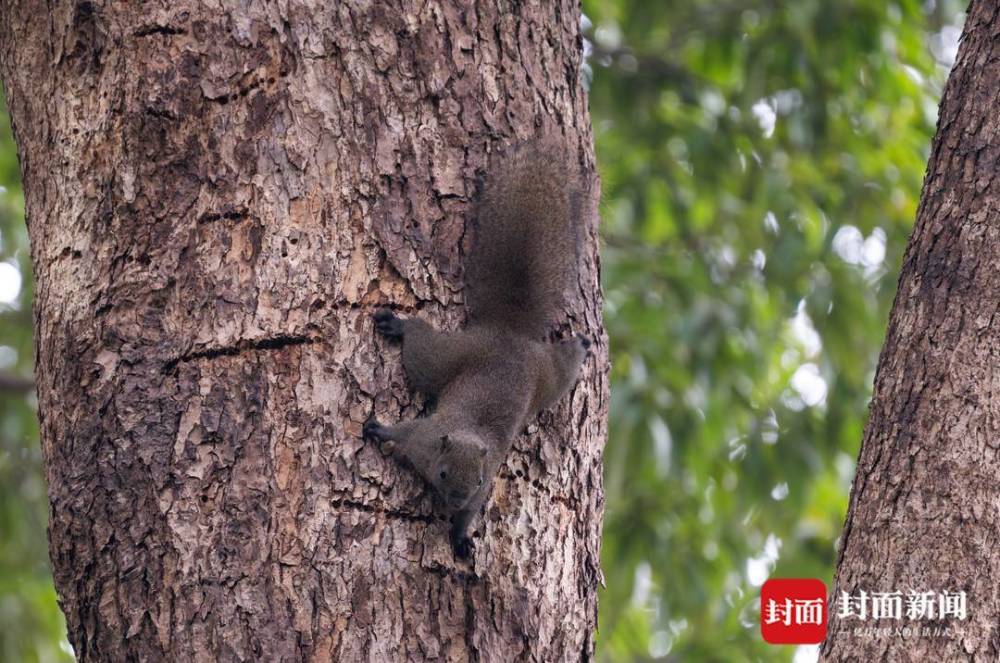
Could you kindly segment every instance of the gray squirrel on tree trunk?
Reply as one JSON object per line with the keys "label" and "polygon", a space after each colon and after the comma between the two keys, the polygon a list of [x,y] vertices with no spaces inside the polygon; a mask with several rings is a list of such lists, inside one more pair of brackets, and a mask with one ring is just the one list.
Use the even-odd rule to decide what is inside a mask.
{"label": "gray squirrel on tree trunk", "polygon": [[466,263],[466,297],[469,324],[461,331],[442,333],[418,318],[402,319],[386,308],[374,313],[375,329],[388,338],[402,340],[402,362],[411,385],[438,403],[432,415],[386,427],[373,418],[364,425],[363,437],[383,443],[383,448],[432,484],[451,522],[451,542],[456,555],[466,559],[472,551],[467,529],[486,501],[493,481],[514,440],[531,418],[560,399],[575,383],[591,342],[582,336],[551,343],[544,340],[549,327],[562,313],[565,290],[576,281],[582,234],[582,178],[565,150],[546,142],[520,146],[496,158],[488,171],[475,215],[473,245]]}

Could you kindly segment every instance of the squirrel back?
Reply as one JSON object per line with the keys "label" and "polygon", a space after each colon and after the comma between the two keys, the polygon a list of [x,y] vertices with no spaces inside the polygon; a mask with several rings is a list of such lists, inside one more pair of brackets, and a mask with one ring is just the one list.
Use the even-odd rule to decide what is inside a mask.
{"label": "squirrel back", "polygon": [[466,264],[466,299],[472,324],[506,328],[513,332],[538,338],[562,311],[565,292],[576,280],[583,230],[582,207],[583,185],[575,160],[566,150],[551,143],[522,145],[494,158],[485,178],[476,214],[472,248]]}

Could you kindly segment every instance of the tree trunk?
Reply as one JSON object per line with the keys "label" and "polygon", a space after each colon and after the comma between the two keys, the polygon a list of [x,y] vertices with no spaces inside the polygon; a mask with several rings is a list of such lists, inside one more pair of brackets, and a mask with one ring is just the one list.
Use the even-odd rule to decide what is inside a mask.
{"label": "tree trunk", "polygon": [[[473,563],[456,561],[425,486],[360,437],[362,423],[374,412],[386,421],[414,417],[424,406],[405,385],[398,350],[374,337],[370,314],[385,304],[453,329],[462,322],[464,226],[480,170],[495,147],[541,134],[561,135],[592,174],[592,138],[580,72],[579,10],[575,1],[288,2],[215,4],[0,0],[0,66],[20,153],[36,286],[37,385],[50,501],[50,549],[56,585],[79,660],[245,661],[574,660],[592,658],[602,504],[601,459],[607,405],[606,344],[601,340],[577,388],[517,441],[481,519]],[[590,216],[582,277],[567,314],[573,329],[602,340],[595,216]]]}
{"label": "tree trunk", "polygon": [[[997,589],[1000,565],[996,534],[1000,531],[1000,363],[1000,175],[1000,8],[994,1],[974,0],[970,7],[959,54],[945,90],[916,223],[906,254],[887,336],[878,367],[870,415],[861,450],[839,556],[829,634],[821,652],[829,661],[996,661],[1000,655],[1000,593]],[[966,592],[966,619],[879,620],[838,617],[841,591],[857,598],[861,592]],[[893,633],[869,637],[854,632],[855,627],[917,627],[921,632],[905,638]],[[926,635],[922,628],[949,629],[944,636]]]}

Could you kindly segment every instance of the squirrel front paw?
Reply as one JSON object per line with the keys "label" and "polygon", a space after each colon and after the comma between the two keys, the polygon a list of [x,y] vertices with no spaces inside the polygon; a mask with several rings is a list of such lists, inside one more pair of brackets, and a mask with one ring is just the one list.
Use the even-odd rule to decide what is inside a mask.
{"label": "squirrel front paw", "polygon": [[375,327],[378,332],[388,338],[398,339],[403,337],[403,320],[396,316],[394,312],[386,308],[382,308],[372,315],[375,323]]}

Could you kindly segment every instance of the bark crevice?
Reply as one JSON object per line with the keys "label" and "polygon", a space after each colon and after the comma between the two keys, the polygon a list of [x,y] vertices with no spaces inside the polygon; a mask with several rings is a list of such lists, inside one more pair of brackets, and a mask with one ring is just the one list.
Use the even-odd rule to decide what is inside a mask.
{"label": "bark crevice", "polygon": [[167,374],[172,373],[179,364],[202,360],[209,360],[221,357],[232,357],[246,352],[279,350],[285,348],[316,343],[318,339],[300,335],[279,335],[260,339],[241,339],[233,346],[209,348],[188,353],[167,361],[163,366],[162,373]]}

